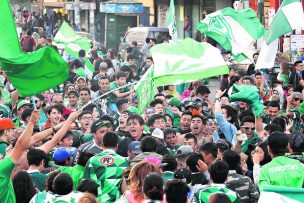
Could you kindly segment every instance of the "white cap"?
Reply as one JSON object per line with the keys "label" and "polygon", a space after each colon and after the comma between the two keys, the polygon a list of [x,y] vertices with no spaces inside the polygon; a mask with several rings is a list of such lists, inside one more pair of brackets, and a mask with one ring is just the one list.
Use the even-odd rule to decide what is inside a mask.
{"label": "white cap", "polygon": [[152,133],[151,136],[154,137],[164,140],[164,135],[163,131],[158,128],[155,128]]}

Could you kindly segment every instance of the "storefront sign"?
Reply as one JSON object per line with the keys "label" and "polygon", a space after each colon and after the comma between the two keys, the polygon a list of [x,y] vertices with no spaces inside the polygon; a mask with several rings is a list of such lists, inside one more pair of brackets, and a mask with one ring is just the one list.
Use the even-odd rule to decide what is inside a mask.
{"label": "storefront sign", "polygon": [[123,14],[128,13],[143,13],[143,5],[141,4],[100,4],[100,12],[107,13],[119,13]]}

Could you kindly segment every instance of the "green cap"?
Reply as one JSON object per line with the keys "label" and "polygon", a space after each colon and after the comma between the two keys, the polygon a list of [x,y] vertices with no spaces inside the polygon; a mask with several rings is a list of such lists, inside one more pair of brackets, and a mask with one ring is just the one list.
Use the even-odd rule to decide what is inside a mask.
{"label": "green cap", "polygon": [[96,131],[100,128],[104,126],[109,127],[111,126],[111,123],[101,121],[99,118],[98,120],[97,120],[92,124],[91,129],[91,133],[96,133]]}
{"label": "green cap", "polygon": [[22,106],[26,105],[30,106],[32,104],[27,100],[21,100],[17,105],[17,110],[19,110]]}
{"label": "green cap", "polygon": [[179,108],[179,106],[180,108],[182,104],[179,99],[175,98],[172,98],[169,102],[168,104],[172,106],[175,106]]}

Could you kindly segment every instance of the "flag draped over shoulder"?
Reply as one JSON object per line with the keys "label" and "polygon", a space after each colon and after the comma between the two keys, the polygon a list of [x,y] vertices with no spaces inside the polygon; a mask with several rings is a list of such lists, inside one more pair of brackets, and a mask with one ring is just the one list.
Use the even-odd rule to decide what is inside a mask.
{"label": "flag draped over shoulder", "polygon": [[170,0],[170,6],[169,11],[166,22],[166,26],[169,30],[169,33],[171,37],[173,42],[177,42],[178,41],[177,30],[176,24],[175,11],[174,0]]}
{"label": "flag draped over shoulder", "polygon": [[218,49],[207,43],[200,43],[190,38],[187,38],[177,43],[167,43],[159,44],[150,49],[154,60],[154,68],[148,70],[141,80],[136,86],[135,88],[138,98],[140,112],[141,111],[148,106],[153,99],[155,89],[159,86],[173,84],[171,85],[176,85],[201,79],[229,73],[229,71],[227,66]]}
{"label": "flag draped over shoulder", "polygon": [[87,38],[78,36],[71,26],[67,23],[64,20],[63,22],[59,29],[54,38],[54,42],[60,47],[63,47],[66,52],[74,57],[78,57],[79,52],[80,50],[84,50],[87,52],[90,50],[91,46],[91,45]]}
{"label": "flag draped over shoulder", "polygon": [[44,47],[34,52],[28,54],[22,51],[16,30],[14,19],[12,15],[10,5],[8,0],[3,0],[0,7],[0,67],[5,73],[15,87],[19,92],[21,96],[31,96],[53,87],[62,83],[68,79],[68,66],[56,50],[49,46]]}
{"label": "flag draped over shoulder", "polygon": [[279,37],[294,30],[294,29],[302,27],[304,23],[304,16],[303,11],[302,4],[300,0],[284,0],[281,5],[279,9],[273,19],[265,36],[265,39],[262,46],[256,65],[256,69],[268,68],[272,68],[274,64],[277,50]]}
{"label": "flag draped over shoulder", "polygon": [[196,29],[207,36],[212,38],[216,41],[227,51],[231,51],[236,61],[240,62],[244,62],[249,59],[251,60],[252,56],[252,52],[250,51],[250,47],[255,40],[263,36],[265,32],[263,25],[259,21],[255,13],[252,9],[248,9],[240,11],[236,11],[229,7],[225,8],[210,14],[203,20],[197,25]]}

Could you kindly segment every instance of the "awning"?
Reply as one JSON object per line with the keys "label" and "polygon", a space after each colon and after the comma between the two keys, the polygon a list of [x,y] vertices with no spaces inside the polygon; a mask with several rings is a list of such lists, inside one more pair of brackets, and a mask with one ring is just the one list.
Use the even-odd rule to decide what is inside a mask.
{"label": "awning", "polygon": [[65,4],[65,2],[44,2],[44,7],[60,8],[64,8]]}

